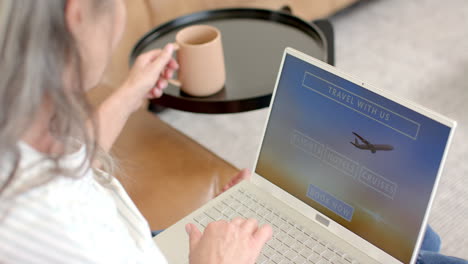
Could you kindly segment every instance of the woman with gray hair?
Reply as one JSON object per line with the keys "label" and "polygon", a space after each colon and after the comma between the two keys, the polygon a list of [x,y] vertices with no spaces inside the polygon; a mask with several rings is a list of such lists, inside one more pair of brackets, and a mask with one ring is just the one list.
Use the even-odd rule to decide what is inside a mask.
{"label": "woman with gray hair", "polygon": [[[0,158],[0,263],[167,263],[152,240],[149,226],[118,181],[107,173],[112,166],[112,161],[106,153],[110,149],[130,115],[140,107],[144,98],[159,98],[178,65],[172,58],[173,48],[169,43],[163,50],[154,50],[139,56],[124,84],[95,110],[86,99],[86,92],[99,83],[111,55],[122,34],[125,22],[125,8],[122,0],[0,0],[0,149],[2,154]],[[186,226],[190,237],[190,263],[254,263],[262,247],[271,236],[271,228],[267,226],[259,228],[255,220],[236,219],[230,222],[223,221],[210,224],[203,234],[193,225]],[[244,172],[234,179],[246,177]]]}
{"label": "woman with gray hair", "polygon": [[[152,240],[148,224],[131,200],[119,182],[107,172],[112,172],[112,160],[107,154],[130,115],[140,107],[144,98],[159,98],[178,65],[172,58],[173,46],[168,44],[163,50],[154,50],[139,56],[124,84],[95,110],[86,99],[86,92],[98,84],[111,55],[122,34],[125,18],[124,0],[0,0],[0,252],[0,263],[166,263],[165,259]],[[269,225],[258,227],[256,220],[238,219],[229,222],[223,221],[211,223],[202,234],[195,225],[188,224],[186,229],[190,239],[190,263],[216,264],[245,263],[253,264],[263,246],[273,233]],[[428,229],[417,263],[465,263],[465,261],[439,255],[440,240],[432,230]],[[244,170],[232,180],[223,191],[248,175]]]}

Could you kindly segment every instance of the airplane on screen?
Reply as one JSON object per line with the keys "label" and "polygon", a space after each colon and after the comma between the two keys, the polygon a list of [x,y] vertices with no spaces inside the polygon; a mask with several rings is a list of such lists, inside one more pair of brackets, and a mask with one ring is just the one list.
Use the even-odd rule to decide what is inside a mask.
{"label": "airplane on screen", "polygon": [[[350,142],[352,145],[359,149],[365,150],[369,150],[373,153],[375,153],[378,151],[390,151],[394,149],[394,147],[390,145],[376,144],[372,144],[368,141],[356,133],[354,132],[352,132],[357,138],[355,138],[355,142]],[[358,142],[358,137],[361,142],[365,144],[362,144]]]}

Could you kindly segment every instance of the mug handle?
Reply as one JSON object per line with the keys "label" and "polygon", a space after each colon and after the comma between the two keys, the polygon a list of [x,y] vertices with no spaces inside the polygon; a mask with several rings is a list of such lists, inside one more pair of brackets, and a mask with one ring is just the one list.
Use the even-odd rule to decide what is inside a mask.
{"label": "mug handle", "polygon": [[[182,85],[181,81],[176,79],[170,79],[169,78],[168,83],[172,85],[180,88]],[[175,43],[172,43],[174,47],[174,51],[176,51],[180,50],[180,45],[178,43],[174,42]]]}

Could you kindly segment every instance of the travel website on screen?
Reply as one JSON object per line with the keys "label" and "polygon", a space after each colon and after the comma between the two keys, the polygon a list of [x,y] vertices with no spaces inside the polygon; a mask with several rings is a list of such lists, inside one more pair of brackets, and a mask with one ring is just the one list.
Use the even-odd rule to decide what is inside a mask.
{"label": "travel website on screen", "polygon": [[430,197],[449,134],[450,128],[342,78],[288,55],[284,64],[257,167],[256,172],[355,233],[405,263],[410,260]]}

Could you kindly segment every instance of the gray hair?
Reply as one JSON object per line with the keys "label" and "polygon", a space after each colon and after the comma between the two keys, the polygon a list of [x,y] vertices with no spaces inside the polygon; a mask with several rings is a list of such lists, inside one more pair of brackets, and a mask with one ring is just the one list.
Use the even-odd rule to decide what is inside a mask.
{"label": "gray hair", "polygon": [[[73,140],[79,139],[86,147],[87,154],[82,166],[89,166],[99,151],[96,141],[97,123],[91,126],[95,129],[90,129],[85,123],[92,121],[92,107],[87,100],[85,91],[82,85],[82,76],[81,60],[76,41],[67,28],[65,17],[66,0],[0,0],[0,152],[0,168],[11,168],[6,177],[0,177],[0,195],[14,181],[21,158],[18,143],[45,101],[52,107],[54,114],[49,128],[52,133],[65,147],[63,153],[46,156],[55,163],[54,170],[49,174],[50,180],[57,175],[73,177],[78,177],[75,172],[82,171],[80,167],[72,171],[66,168],[61,168],[59,162],[62,157],[71,150]],[[73,71],[72,83],[63,84],[64,69],[71,63]],[[104,166],[109,162],[101,162]],[[109,2],[98,0],[94,2]]]}

